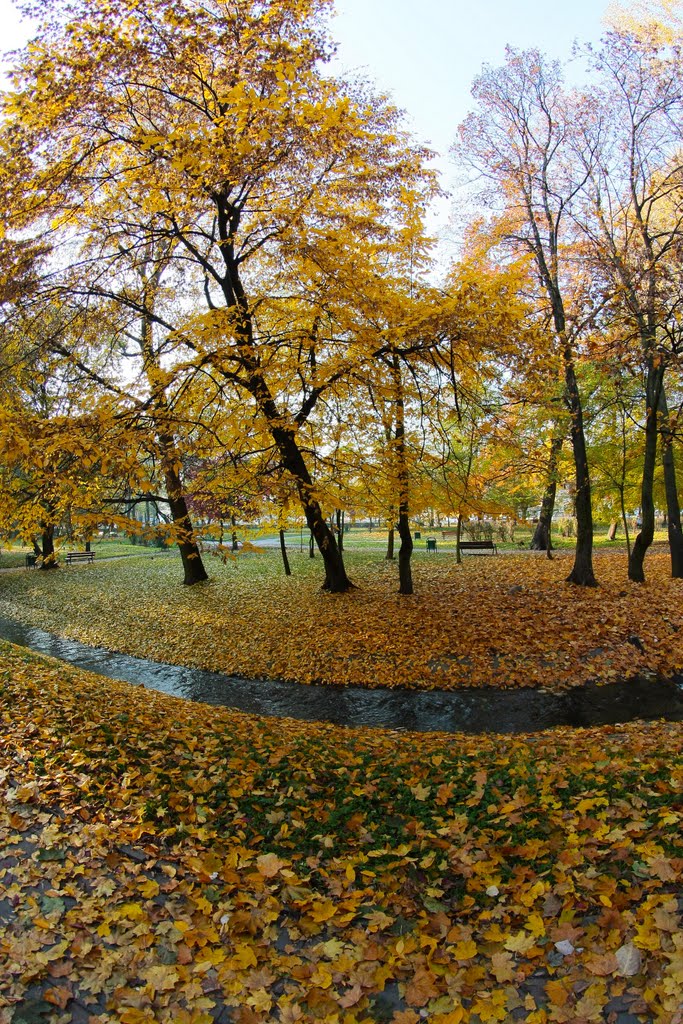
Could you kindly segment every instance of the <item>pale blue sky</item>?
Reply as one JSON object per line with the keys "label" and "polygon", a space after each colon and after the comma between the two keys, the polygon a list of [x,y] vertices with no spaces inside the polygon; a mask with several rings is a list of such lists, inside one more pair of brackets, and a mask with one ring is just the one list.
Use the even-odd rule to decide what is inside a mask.
{"label": "pale blue sky", "polygon": [[455,128],[469,110],[471,82],[486,62],[495,66],[504,62],[506,43],[522,49],[536,47],[553,57],[569,58],[574,40],[597,41],[605,28],[602,21],[609,0],[470,0],[336,0],[337,14],[332,23],[332,33],[339,45],[337,59],[339,68],[364,70],[383,89],[391,92],[397,104],[408,112],[417,135],[445,154],[455,136]]}

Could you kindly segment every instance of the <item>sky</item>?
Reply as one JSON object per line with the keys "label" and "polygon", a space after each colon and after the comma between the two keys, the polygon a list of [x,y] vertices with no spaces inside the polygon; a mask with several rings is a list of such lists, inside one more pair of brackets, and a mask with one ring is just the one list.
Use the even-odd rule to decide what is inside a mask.
{"label": "sky", "polygon": [[552,4],[545,0],[336,0],[337,14],[332,23],[332,34],[338,44],[337,63],[342,70],[361,70],[392,95],[397,104],[407,112],[417,135],[445,154],[454,139],[456,127],[469,110],[471,83],[484,64],[496,66],[504,62],[506,44],[522,49],[536,47],[552,57],[569,58],[574,40],[597,42],[604,29],[603,17],[609,5],[607,0],[566,0]]}
{"label": "sky", "polygon": [[[543,0],[336,0],[336,13],[330,28],[338,47],[335,67],[341,72],[360,72],[372,79],[381,90],[389,92],[398,106],[406,111],[408,123],[419,139],[441,153],[436,165],[440,169],[445,187],[452,188],[452,166],[447,155],[458,125],[470,108],[470,87],[484,64],[498,65],[504,62],[506,44],[519,48],[537,47],[553,58],[569,58],[574,41],[596,42],[602,33],[609,0],[566,0],[554,3]],[[10,0],[0,0],[0,49],[5,50],[22,44],[26,35]],[[432,230],[441,231],[448,219],[448,202],[441,202],[432,219]]]}

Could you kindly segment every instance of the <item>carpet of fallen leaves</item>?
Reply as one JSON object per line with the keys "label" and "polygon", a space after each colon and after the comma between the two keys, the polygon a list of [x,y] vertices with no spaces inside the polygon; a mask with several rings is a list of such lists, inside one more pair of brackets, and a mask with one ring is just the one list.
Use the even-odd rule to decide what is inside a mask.
{"label": "carpet of fallen leaves", "polygon": [[0,1022],[95,1024],[322,1022],[329,1024],[458,1024],[629,1021],[681,1024],[683,1000],[682,724],[655,723],[577,731],[562,729],[523,737],[414,735],[264,719],[182,701],[72,669],[0,643]]}
{"label": "carpet of fallen leaves", "polygon": [[0,590],[0,613],[89,643],[149,658],[241,675],[327,683],[454,689],[470,685],[567,687],[596,679],[610,681],[649,671],[668,675],[683,668],[683,580],[671,580],[668,556],[649,554],[646,564],[648,582],[642,586],[627,580],[625,555],[600,554],[595,559],[599,588],[577,588],[564,582],[573,562],[570,554],[560,554],[552,561],[535,556],[469,557],[457,568],[451,555],[415,558],[415,597],[397,595],[396,567],[377,556],[348,555],[349,572],[359,589],[344,595],[321,594],[321,561],[293,555],[294,576],[285,578],[277,552],[243,555],[223,566],[219,559],[206,557],[212,580],[190,589],[181,587],[180,560],[136,559],[46,573],[34,571],[3,574]]}

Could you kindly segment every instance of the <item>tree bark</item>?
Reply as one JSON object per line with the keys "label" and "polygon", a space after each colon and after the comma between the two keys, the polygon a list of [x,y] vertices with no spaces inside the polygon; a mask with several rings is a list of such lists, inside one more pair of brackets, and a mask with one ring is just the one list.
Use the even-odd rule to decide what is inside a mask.
{"label": "tree bark", "polygon": [[456,564],[462,564],[462,558],[460,544],[462,533],[462,524],[463,520],[462,513],[459,512],[457,517],[456,530]]}
{"label": "tree bark", "polygon": [[398,556],[399,584],[399,593],[403,595],[413,594],[413,588],[411,562],[413,543],[409,522],[409,515],[407,502],[401,502],[399,509],[398,531],[401,541]]}
{"label": "tree bark", "polygon": [[673,449],[673,436],[669,419],[668,407],[664,385],[662,384],[659,403],[659,424],[662,447],[662,459],[667,507],[667,525],[671,564],[671,573],[673,578],[683,578],[683,534],[681,528],[681,519],[677,488],[676,473]]}
{"label": "tree bark", "polygon": [[184,585],[190,586],[208,579],[198,547],[194,538],[192,523],[189,515],[186,501],[182,491],[181,481],[177,470],[166,461],[164,476],[170,510],[177,537],[177,544],[181,557],[184,573]]}
{"label": "tree bark", "polygon": [[563,441],[561,436],[552,437],[549,460],[546,489],[543,498],[539,518],[530,546],[531,550],[541,551],[552,550],[551,529],[557,486],[557,464]]}
{"label": "tree bark", "polygon": [[285,574],[287,576],[291,576],[291,570],[286,549],[284,529],[279,529],[279,535],[280,547],[283,563]]}
{"label": "tree bark", "polygon": [[646,404],[645,441],[641,487],[641,528],[635,539],[629,559],[628,570],[628,578],[636,582],[644,582],[644,561],[646,553],[653,540],[655,527],[653,494],[658,435],[658,410],[663,382],[664,365],[649,358],[648,363],[646,386]]}
{"label": "tree bark", "polygon": [[301,451],[291,430],[273,422],[275,418],[269,407],[265,411],[271,425],[271,432],[282,458],[284,467],[294,480],[308,527],[322,556],[325,570],[325,578],[321,589],[334,593],[343,593],[354,587],[346,573],[342,556],[332,531],[326,521],[319,503],[315,497],[313,484]]}
{"label": "tree bark", "polygon": [[400,364],[398,356],[394,351],[392,358],[392,369],[394,381],[396,414],[395,423],[395,456],[397,463],[397,476],[399,496],[398,509],[398,531],[401,541],[398,555],[399,591],[400,595],[413,595],[413,587],[411,561],[413,549],[413,542],[409,519],[409,475],[406,457],[405,434],[405,413],[403,389]]}
{"label": "tree bark", "polygon": [[44,570],[48,570],[56,568],[56,561],[54,545],[54,524],[43,525],[42,534],[42,560],[40,568]]}
{"label": "tree bark", "polygon": [[344,546],[344,524],[345,514],[343,510],[337,509],[335,512],[336,521],[337,539],[340,554],[343,554]]}
{"label": "tree bark", "polygon": [[388,530],[386,560],[394,560],[394,551],[395,533],[395,529],[393,525],[391,525]]}
{"label": "tree bark", "polygon": [[567,344],[564,355],[566,401],[571,415],[571,438],[575,464],[577,536],[574,565],[567,581],[583,586],[597,586],[592,564],[593,530],[590,481],[581,401],[571,352]]}

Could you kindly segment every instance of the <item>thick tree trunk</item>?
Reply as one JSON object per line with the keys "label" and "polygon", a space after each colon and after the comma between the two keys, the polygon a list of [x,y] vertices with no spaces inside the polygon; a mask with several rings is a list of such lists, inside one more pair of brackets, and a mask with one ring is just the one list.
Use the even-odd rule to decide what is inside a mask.
{"label": "thick tree trunk", "polygon": [[613,520],[610,524],[607,535],[609,541],[611,542],[615,540],[619,524],[619,520]]}
{"label": "thick tree trunk", "polygon": [[48,570],[56,568],[56,559],[54,545],[54,525],[51,524],[43,526],[42,534],[42,560],[40,568],[44,570]]}
{"label": "thick tree trunk", "polygon": [[530,546],[530,550],[543,551],[552,550],[551,529],[557,486],[557,464],[563,441],[561,436],[552,437],[549,460],[546,489],[543,498],[539,518]]}
{"label": "thick tree trunk", "polygon": [[386,560],[394,560],[395,530],[394,526],[392,524],[388,530]]}
{"label": "thick tree trunk", "polygon": [[413,541],[409,523],[409,515],[407,502],[402,502],[399,511],[398,530],[401,541],[398,556],[399,584],[399,593],[403,595],[413,594],[411,559],[413,548]]}
{"label": "thick tree trunk", "polygon": [[[294,435],[291,431],[279,425],[272,425],[271,432],[283,460],[283,464],[295,482],[308,527],[323,558],[325,573],[323,589],[335,593],[343,593],[354,587],[346,573],[342,556],[332,531],[327,523],[314,493],[313,483]],[[274,412],[270,417],[271,425],[274,419]]]}
{"label": "thick tree trunk", "polygon": [[287,576],[291,576],[291,570],[287,554],[284,530],[280,528],[279,535],[280,547],[283,563],[285,574]]}
{"label": "thick tree trunk", "polygon": [[673,449],[673,436],[669,419],[668,406],[664,387],[662,383],[659,405],[659,421],[662,446],[662,459],[667,507],[667,524],[671,563],[672,578],[683,578],[683,534],[681,528],[681,519],[677,488],[676,473]]}
{"label": "thick tree trunk", "polygon": [[403,388],[399,356],[394,352],[392,356],[392,368],[395,392],[395,455],[397,467],[397,478],[399,495],[398,510],[398,531],[401,541],[398,557],[399,583],[399,594],[404,595],[413,595],[413,587],[411,563],[413,543],[409,520],[409,475],[406,457],[405,434],[405,414]]}
{"label": "thick tree trunk", "polygon": [[593,530],[590,479],[583,422],[582,406],[571,353],[567,345],[564,358],[566,399],[571,416],[571,436],[575,467],[576,485],[576,495],[577,539],[574,566],[566,581],[583,586],[597,586],[592,564]]}
{"label": "thick tree trunk", "polygon": [[656,364],[651,359],[648,366],[646,388],[646,404],[645,443],[641,484],[641,528],[635,539],[629,559],[628,578],[636,582],[644,582],[645,578],[643,565],[646,553],[653,540],[655,524],[653,495],[658,435],[658,411],[662,387],[664,370],[662,363]]}
{"label": "thick tree trunk", "polygon": [[177,537],[177,544],[181,557],[184,573],[184,585],[190,586],[208,579],[198,547],[194,539],[193,529],[179,475],[173,467],[166,465],[164,472],[165,482],[170,510]]}

